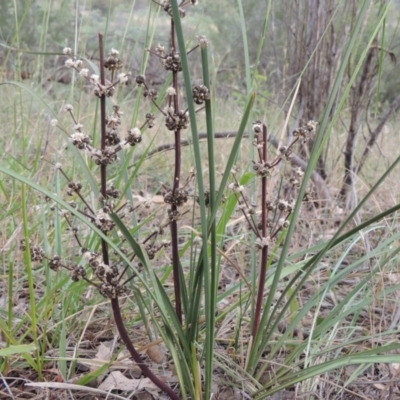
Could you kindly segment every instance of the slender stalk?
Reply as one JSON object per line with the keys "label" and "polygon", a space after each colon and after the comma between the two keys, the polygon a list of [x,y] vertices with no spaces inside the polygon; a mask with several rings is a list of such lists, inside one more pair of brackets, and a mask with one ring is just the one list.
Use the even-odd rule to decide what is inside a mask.
{"label": "slender stalk", "polygon": [[[101,151],[103,152],[106,147],[106,99],[104,93],[100,98],[100,109],[101,141]],[[104,52],[103,35],[100,31],[99,36],[100,69],[100,82],[103,87],[105,86]],[[102,163],[100,167],[101,181],[101,187],[100,191],[104,200],[107,197],[106,192],[106,165]],[[102,247],[103,260],[106,265],[109,265],[109,261],[108,248],[106,241],[102,239],[101,241]]]}
{"label": "slender stalk", "polygon": [[[174,218],[170,223],[173,272],[175,300],[175,311],[181,324],[182,322],[181,284],[180,279],[180,264],[178,244],[178,231],[177,222]],[[174,131],[175,137],[175,168],[172,189],[173,196],[177,195],[180,183],[181,167],[181,130],[178,129]],[[178,115],[179,109],[178,82],[178,72],[173,71],[172,83],[176,93],[173,97],[174,113]],[[174,53],[176,51],[175,40],[175,28],[173,19],[171,17],[171,49]],[[171,208],[172,216],[176,213],[177,209],[176,205],[172,203]]]}
{"label": "slender stalk", "polygon": [[144,365],[142,358],[133,345],[125,328],[121,313],[120,307],[119,303],[118,298],[111,299],[111,304],[116,325],[121,338],[132,357],[139,367],[145,376],[148,378],[158,387],[164,392],[169,395],[171,399],[176,400],[180,400],[180,397],[165,383],[160,380],[149,368],[145,363]]}
{"label": "slender stalk", "polygon": [[[157,377],[144,363],[130,339],[123,322],[118,298],[117,296],[110,299],[116,326],[123,341],[131,355],[142,371],[144,375],[150,379],[156,386],[169,395],[172,400],[179,400],[179,396],[173,392],[171,388]],[[100,98],[100,113],[101,135],[101,151],[106,150],[106,98],[104,93]],[[103,34],[99,32],[100,73],[100,83],[103,88],[106,84],[105,77],[104,54]],[[107,197],[107,165],[102,163],[100,167],[101,179],[101,187],[100,191],[105,201]],[[109,256],[107,243],[103,238],[101,239],[102,247],[103,262],[107,265],[109,265]],[[111,280],[111,277],[106,279]]]}
{"label": "slender stalk", "polygon": [[[261,254],[260,269],[258,290],[256,304],[252,334],[253,338],[255,338],[259,329],[264,291],[267,268],[268,254],[269,245],[264,245],[261,250]],[[267,196],[267,177],[263,176],[261,179],[261,206],[262,238],[267,238],[267,226],[268,210],[266,206]],[[267,162],[267,128],[265,124],[263,124],[262,133],[262,162]]]}

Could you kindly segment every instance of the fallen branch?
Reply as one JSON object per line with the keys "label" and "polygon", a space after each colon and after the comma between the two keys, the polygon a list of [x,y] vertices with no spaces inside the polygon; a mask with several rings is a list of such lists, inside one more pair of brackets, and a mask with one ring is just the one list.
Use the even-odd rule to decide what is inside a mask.
{"label": "fallen branch", "polygon": [[363,167],[369,153],[372,148],[376,142],[378,137],[382,131],[389,118],[395,110],[399,107],[400,103],[400,95],[399,93],[392,102],[386,112],[382,117],[378,125],[373,132],[370,133],[370,136],[361,156],[360,160],[355,172],[358,175]]}

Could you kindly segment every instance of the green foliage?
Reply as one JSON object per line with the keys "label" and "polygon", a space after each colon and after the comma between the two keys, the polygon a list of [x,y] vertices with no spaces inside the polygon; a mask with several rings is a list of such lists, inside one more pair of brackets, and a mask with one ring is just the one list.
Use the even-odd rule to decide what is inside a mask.
{"label": "green foliage", "polygon": [[[3,204],[0,217],[5,238],[2,273],[9,297],[0,303],[0,330],[6,346],[0,350],[2,375],[21,367],[35,370],[40,380],[51,361],[65,380],[76,378],[82,340],[90,331],[101,331],[113,314],[116,332],[143,373],[172,398],[208,399],[229,384],[245,394],[259,400],[295,386],[300,394],[315,392],[322,398],[333,390],[327,383],[335,379],[345,388],[361,377],[367,366],[396,363],[399,350],[396,323],[365,325],[377,318],[375,311],[396,300],[399,284],[386,276],[398,277],[399,237],[396,217],[400,204],[370,211],[371,201],[391,177],[400,160],[393,158],[350,212],[334,222],[332,233],[312,226],[312,218],[324,220],[337,205],[317,198],[314,206],[304,204],[320,156],[329,146],[354,84],[358,82],[369,49],[389,17],[390,8],[367,1],[341,21],[339,11],[332,23],[352,26],[321,115],[313,147],[305,151],[306,168],[298,170],[295,179],[289,162],[299,143],[308,140],[315,123],[301,125],[285,148],[280,144],[273,148],[275,127],[289,124],[269,101],[282,96],[283,83],[269,58],[274,52],[283,50],[283,32],[272,46],[268,41],[269,27],[282,28],[285,2],[202,2],[197,9],[187,7],[187,17],[181,18],[177,2],[172,1],[169,16],[156,3],[134,2],[125,12],[126,2],[87,2],[87,9],[74,10],[68,2],[21,1],[0,4],[7,29],[1,31],[3,70],[15,69],[17,79],[0,85],[5,103],[1,132],[4,160],[1,166],[0,197]],[[99,29],[105,32],[106,53],[113,47],[121,50],[122,63],[132,69],[128,84],[107,100],[93,73],[103,74],[103,59],[96,63],[103,48],[93,39]],[[120,157],[113,164],[97,163],[95,149],[106,150],[103,140],[111,117],[106,117],[117,103],[125,113],[118,126],[121,143],[133,145],[129,150],[113,147]],[[177,375],[180,393],[174,386],[157,381],[148,357],[143,363],[139,350],[161,344],[167,348],[164,369]],[[79,53],[91,71],[85,80],[81,65],[69,70],[69,87],[59,82],[43,83],[56,52],[62,65],[67,56],[75,63]],[[86,386],[118,364],[118,351],[109,359],[79,377],[78,384]],[[99,272],[89,253],[95,253],[105,265],[115,264],[119,274],[112,279]],[[179,52],[182,72],[161,70],[169,51]],[[153,146],[173,141],[174,157],[160,152],[148,159]],[[27,61],[33,62],[37,80],[19,82]],[[94,141],[82,152],[71,137],[90,134]],[[234,130],[232,139],[215,139],[219,125]],[[114,227],[108,232],[95,216],[101,209]],[[104,202],[111,184],[120,192],[113,205]],[[210,89],[201,105],[192,88]],[[76,54],[61,56],[62,46],[76,44]],[[69,116],[60,114],[66,103],[75,105]],[[165,204],[145,205],[162,194]],[[186,206],[176,205],[178,193],[188,200]],[[137,326],[147,335],[141,342],[135,335]],[[310,55],[300,74],[304,74],[315,56]],[[54,268],[55,256],[62,258],[63,268]],[[273,115],[271,127],[263,126],[266,116]],[[84,183],[80,190],[71,189],[73,181]],[[155,48],[159,42],[166,48],[157,55]],[[288,100],[299,87],[288,87]],[[20,314],[16,302],[22,302],[26,310]],[[190,150],[186,152],[182,143],[189,138]],[[350,364],[357,367],[350,375],[346,369]],[[198,36],[206,31],[208,43]],[[145,114],[158,114],[155,122]],[[153,88],[158,88],[158,96],[151,97]],[[109,81],[118,82],[117,71]],[[93,89],[101,92],[93,101]],[[34,256],[42,252],[46,255],[39,260]],[[371,23],[363,23],[372,12]],[[178,122],[186,126],[168,128]],[[18,248],[16,238],[25,240]],[[294,99],[289,110],[297,108]],[[72,197],[64,197],[70,188]],[[109,91],[112,84],[102,84]]]}

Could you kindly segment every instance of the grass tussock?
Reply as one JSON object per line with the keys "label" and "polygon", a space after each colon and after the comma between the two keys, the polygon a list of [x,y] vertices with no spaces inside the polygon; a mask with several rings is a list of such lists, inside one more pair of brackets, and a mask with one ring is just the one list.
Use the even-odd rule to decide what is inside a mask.
{"label": "grass tussock", "polygon": [[[250,44],[255,32],[247,32],[246,19],[251,7],[239,1],[234,19],[241,28],[240,46],[236,43],[244,55],[241,85],[226,87],[226,74],[238,80],[238,71],[220,66],[232,56],[218,53],[219,46],[196,29],[205,28],[196,13],[212,18],[204,4],[194,9],[195,1],[154,1],[145,4],[140,1],[114,21],[122,1],[110,8],[100,2],[91,10],[105,28],[99,33],[75,30],[62,50],[54,51],[45,34],[36,45],[40,51],[24,50],[32,44],[22,20],[33,17],[14,8],[14,20],[22,22],[2,54],[2,95],[7,101],[1,113],[4,162],[0,166],[1,229],[0,316],[0,398],[33,398],[45,395],[76,398],[169,398],[174,399],[381,398],[398,396],[399,272],[396,174],[400,158],[391,151],[396,139],[382,140],[383,126],[378,123],[363,143],[356,134],[369,107],[367,99],[381,76],[384,55],[395,55],[376,40],[385,27],[389,4],[378,9],[367,1],[357,9],[337,4],[307,23],[325,25],[320,37],[308,42],[308,56],[294,52],[287,58],[290,66],[274,66],[288,74],[280,90],[260,75],[267,65],[264,56],[268,21],[285,22],[270,1],[263,11],[256,51]],[[338,18],[347,8],[351,29],[341,31],[343,44],[330,65],[325,57],[327,50],[341,45],[329,32],[348,23]],[[300,23],[293,32],[297,50],[309,35]],[[288,14],[311,15],[309,8],[285,3]],[[42,8],[43,25],[52,33],[52,9]],[[381,118],[388,120],[396,108],[394,97]],[[329,79],[318,85],[317,68],[326,70]],[[211,32],[224,29],[222,16],[220,25],[209,24]],[[84,22],[88,10],[74,10]],[[379,151],[370,144],[381,140]],[[140,24],[131,32],[130,21]],[[274,87],[275,105],[269,101]],[[364,24],[375,9],[375,18]],[[344,136],[342,125],[350,127]],[[33,59],[35,67],[26,72]],[[338,165],[344,151],[343,167]]]}

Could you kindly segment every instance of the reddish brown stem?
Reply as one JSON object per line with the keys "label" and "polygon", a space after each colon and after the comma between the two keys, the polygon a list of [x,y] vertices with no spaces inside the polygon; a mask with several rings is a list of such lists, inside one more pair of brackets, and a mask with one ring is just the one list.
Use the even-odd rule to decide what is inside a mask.
{"label": "reddish brown stem", "polygon": [[180,400],[180,397],[165,383],[158,378],[149,368],[143,361],[140,355],[135,348],[125,328],[121,314],[118,298],[113,298],[115,299],[111,299],[111,302],[115,323],[121,338],[132,357],[139,367],[144,375],[148,378],[159,388],[164,392],[169,395],[172,400]]}
{"label": "reddish brown stem", "polygon": [[[182,323],[181,287],[180,276],[180,264],[178,244],[178,228],[176,220],[172,220],[170,225],[171,233],[172,262],[173,266],[174,291],[175,295],[175,308],[178,319]],[[172,189],[173,196],[176,195],[180,185],[181,165],[181,132],[179,128],[175,132],[175,168]],[[178,71],[173,71],[172,83],[176,93],[173,97],[175,115],[178,114],[179,110],[178,83]],[[171,48],[175,53],[175,28],[173,19],[171,19]],[[172,216],[177,210],[176,205],[172,204],[171,208]]]}
{"label": "reddish brown stem", "polygon": [[[259,279],[258,291],[257,296],[252,335],[254,340],[258,332],[261,316],[261,312],[264,293],[266,274],[267,270],[268,252],[269,247],[264,244],[261,250],[261,255]],[[261,234],[262,238],[267,238],[267,225],[268,211],[266,206],[267,194],[267,177],[263,176],[261,179],[261,212],[262,230]],[[267,128],[265,124],[263,124],[263,150],[262,152],[263,162],[267,162]]]}
{"label": "reddish brown stem", "polygon": [[[106,99],[103,93],[100,98],[100,114],[101,136],[101,151],[104,151],[106,147]],[[99,45],[100,67],[100,82],[103,87],[105,86],[105,78],[104,57],[104,53],[103,34],[99,31]],[[106,191],[106,167],[105,163],[100,165],[101,182],[101,186],[100,190],[104,200],[105,200],[107,196]],[[102,246],[103,262],[107,265],[109,265],[109,259],[107,242],[103,238],[101,241]]]}

